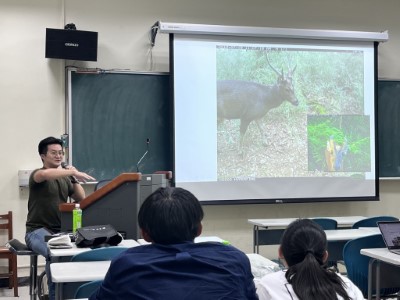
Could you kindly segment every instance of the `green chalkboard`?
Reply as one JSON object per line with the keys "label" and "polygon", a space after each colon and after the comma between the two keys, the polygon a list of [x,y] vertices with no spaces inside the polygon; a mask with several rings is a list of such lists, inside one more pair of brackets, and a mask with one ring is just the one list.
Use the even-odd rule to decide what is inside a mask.
{"label": "green chalkboard", "polygon": [[379,80],[378,85],[378,140],[379,162],[379,177],[400,177],[400,81],[391,81]]}
{"label": "green chalkboard", "polygon": [[[160,170],[172,170],[172,131],[170,91],[170,74],[158,73],[128,73],[102,72],[82,73],[75,71],[70,71],[69,77],[70,94],[69,98],[70,106],[69,142],[70,162],[81,171],[90,174],[98,180],[111,179],[124,172],[137,172],[137,166],[141,173],[145,174]],[[148,148],[148,153],[138,167],[137,163],[144,154]]]}

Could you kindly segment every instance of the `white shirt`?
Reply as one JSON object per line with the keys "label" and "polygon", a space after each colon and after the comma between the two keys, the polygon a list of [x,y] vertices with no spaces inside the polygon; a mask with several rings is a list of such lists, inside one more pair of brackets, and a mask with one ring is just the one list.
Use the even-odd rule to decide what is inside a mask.
{"label": "white shirt", "polygon": [[[263,277],[260,281],[256,282],[257,293],[260,300],[297,300],[299,299],[293,290],[292,285],[288,283],[285,277],[285,271],[280,271],[268,274]],[[345,289],[348,295],[354,300],[363,300],[364,298],[361,292],[358,287],[347,278],[338,274],[345,283]],[[342,297],[338,296],[338,300],[342,300]]]}

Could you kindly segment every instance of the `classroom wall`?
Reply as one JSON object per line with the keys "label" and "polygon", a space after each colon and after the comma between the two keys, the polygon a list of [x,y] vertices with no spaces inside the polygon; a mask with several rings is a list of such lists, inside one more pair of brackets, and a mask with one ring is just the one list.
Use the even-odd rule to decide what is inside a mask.
{"label": "classroom wall", "polygon": [[[127,69],[138,71],[168,71],[168,36],[159,34],[154,49],[150,49],[148,35],[150,27],[157,21],[246,26],[281,27],[338,30],[375,31],[389,30],[389,42],[379,45],[379,78],[400,79],[400,72],[398,56],[400,45],[400,22],[398,16],[400,5],[398,0],[375,1],[371,0],[301,0],[153,0],[1,0],[0,5],[0,161],[1,165],[0,180],[0,212],[13,211],[15,220],[14,235],[20,239],[24,240],[28,193],[27,189],[18,187],[18,170],[40,167],[41,163],[37,150],[37,144],[43,138],[50,135],[59,136],[65,132],[64,66],[70,66]],[[381,202],[359,202],[304,204],[212,206],[205,206],[204,235],[217,235],[230,241],[245,252],[252,252],[252,228],[247,222],[248,218],[305,217],[311,216],[370,215],[387,214],[400,216],[398,201],[400,186],[399,181],[380,181]],[[63,28],[66,23],[75,23],[78,29],[99,32],[98,62],[85,62],[45,59],[45,28]],[[276,248],[265,247],[261,252],[268,256],[274,256]],[[27,260],[19,259],[19,266],[27,266]]]}

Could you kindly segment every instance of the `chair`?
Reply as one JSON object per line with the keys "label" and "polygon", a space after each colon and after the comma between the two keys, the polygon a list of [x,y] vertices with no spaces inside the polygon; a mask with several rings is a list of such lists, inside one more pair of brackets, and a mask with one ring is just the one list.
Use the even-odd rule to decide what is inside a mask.
{"label": "chair", "polygon": [[362,227],[377,227],[377,222],[382,221],[398,221],[399,219],[395,217],[391,216],[375,216],[377,217],[372,217],[368,218],[358,221],[353,224],[352,228],[355,229]]}
{"label": "chair", "polygon": [[83,252],[75,255],[71,258],[71,262],[93,261],[102,261],[111,260],[115,257],[129,248],[128,247],[114,246],[110,246],[112,247],[107,247],[99,248],[88,251]]}
{"label": "chair", "polygon": [[[315,222],[321,226],[324,230],[336,230],[337,228],[337,221],[333,219],[329,218],[312,218],[311,220]],[[327,263],[327,264],[329,267],[333,267],[338,273],[339,270],[337,264],[339,262],[334,260],[332,261],[329,260]],[[328,250],[329,248],[329,241],[328,243]]]}
{"label": "chair", "polygon": [[337,228],[337,221],[333,219],[327,218],[312,218],[311,220],[315,222],[321,226],[324,230],[336,230]]}
{"label": "chair", "polygon": [[[348,241],[343,248],[343,255],[348,277],[353,283],[357,285],[366,299],[368,295],[368,269],[370,258],[360,253],[360,249],[377,248],[384,248],[386,247],[381,234],[377,234]],[[390,279],[396,278],[396,274],[399,274],[399,270],[397,266],[381,263],[381,287],[380,293],[381,297],[387,297],[392,298],[397,297],[396,293],[400,291],[400,282],[398,287],[394,287],[397,285]],[[384,275],[388,275],[386,279]],[[375,283],[374,278],[372,283]],[[376,294],[376,291],[372,292]]]}
{"label": "chair", "polygon": [[[14,288],[14,297],[18,297],[18,286],[17,263],[17,256],[5,246],[0,246],[0,259],[8,259],[8,273],[4,273],[0,274],[0,278],[8,278],[9,282],[9,289]],[[0,229],[7,231],[8,240],[11,240],[13,237],[13,231],[12,212],[10,211],[6,214],[0,215]]]}
{"label": "chair", "polygon": [[98,289],[101,284],[103,280],[95,280],[81,285],[77,290],[74,297],[75,299],[84,298],[89,298],[90,295]]}
{"label": "chair", "polygon": [[[71,262],[96,261],[103,261],[112,260],[112,259],[128,249],[128,247],[114,246],[110,246],[112,247],[107,247],[99,248],[77,254],[71,258]],[[102,281],[101,280],[90,282],[80,285],[76,291],[75,296],[76,299],[81,298],[87,298],[98,288]]]}
{"label": "chair", "polygon": [[29,255],[30,257],[30,282],[29,291],[30,299],[32,300],[36,300],[37,292],[37,259],[38,255],[17,239],[11,239],[11,240],[7,242],[6,246],[10,251],[16,255]]}

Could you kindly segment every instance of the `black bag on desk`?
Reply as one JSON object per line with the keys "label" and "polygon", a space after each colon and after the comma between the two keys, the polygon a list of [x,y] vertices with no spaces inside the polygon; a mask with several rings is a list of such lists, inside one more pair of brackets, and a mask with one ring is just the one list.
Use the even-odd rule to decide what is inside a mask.
{"label": "black bag on desk", "polygon": [[123,239],[120,233],[119,233],[110,225],[96,225],[94,226],[88,226],[77,229],[75,236],[75,242],[77,247],[97,247],[102,245],[109,246],[115,246],[119,244]]}

